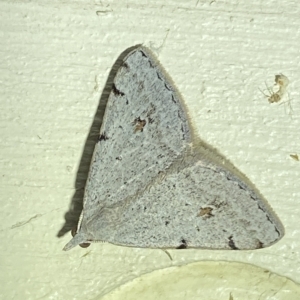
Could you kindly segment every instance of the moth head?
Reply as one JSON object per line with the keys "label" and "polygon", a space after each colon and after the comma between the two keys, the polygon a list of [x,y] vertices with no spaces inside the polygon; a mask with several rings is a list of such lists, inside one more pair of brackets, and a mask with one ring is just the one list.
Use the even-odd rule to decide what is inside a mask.
{"label": "moth head", "polygon": [[89,243],[88,243],[86,235],[84,232],[78,232],[77,234],[77,228],[73,228],[75,229],[72,229],[71,233],[73,237],[69,243],[67,243],[63,249],[65,251],[67,251],[78,245],[85,249],[87,247],[91,244]]}

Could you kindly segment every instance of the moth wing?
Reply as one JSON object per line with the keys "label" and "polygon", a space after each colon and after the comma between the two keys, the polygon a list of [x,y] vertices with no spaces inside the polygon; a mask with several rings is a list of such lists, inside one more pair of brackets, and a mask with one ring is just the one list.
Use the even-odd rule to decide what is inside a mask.
{"label": "moth wing", "polygon": [[77,234],[73,239],[64,249],[67,250],[82,242],[85,238],[83,232],[80,236],[80,227],[84,227],[94,218],[98,216],[100,211],[106,207],[113,206],[124,201],[124,196],[133,197],[146,186],[161,172],[169,167],[175,159],[185,151],[188,144],[193,139],[187,116],[179,95],[164,71],[149,51],[144,48],[139,47],[128,54],[117,73],[107,104],[98,142],[95,147],[85,191],[83,212],[77,230]]}
{"label": "moth wing", "polygon": [[159,175],[144,192],[138,194],[135,198],[129,199],[120,206],[106,210],[98,221],[98,227],[102,228],[99,238],[115,244],[138,247],[157,248],[198,248],[242,250],[263,248],[271,245],[278,241],[285,233],[282,225],[265,200],[246,179],[208,161],[201,154],[188,156],[177,162],[164,174]]}

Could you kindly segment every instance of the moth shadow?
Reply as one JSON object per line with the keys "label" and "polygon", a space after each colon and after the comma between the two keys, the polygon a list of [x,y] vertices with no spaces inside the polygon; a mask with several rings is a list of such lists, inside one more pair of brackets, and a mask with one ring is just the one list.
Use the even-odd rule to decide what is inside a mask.
{"label": "moth shadow", "polygon": [[112,89],[113,81],[115,77],[118,70],[122,64],[125,57],[130,52],[142,45],[137,45],[127,49],[123,52],[120,55],[115,62],[110,72],[101,96],[99,100],[99,104],[97,109],[91,126],[85,144],[78,169],[75,182],[75,192],[72,198],[69,210],[64,214],[65,222],[61,229],[57,232],[57,237],[62,237],[69,231],[77,225],[83,206],[84,189],[87,179],[90,165],[95,145],[99,137],[99,134],[103,119],[106,106],[111,89]]}

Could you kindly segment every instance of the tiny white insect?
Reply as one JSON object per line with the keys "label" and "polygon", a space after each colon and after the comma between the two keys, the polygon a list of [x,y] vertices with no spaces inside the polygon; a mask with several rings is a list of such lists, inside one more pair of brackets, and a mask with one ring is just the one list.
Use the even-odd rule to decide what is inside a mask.
{"label": "tiny white insect", "polygon": [[284,108],[288,113],[291,117],[293,111],[292,107],[291,102],[287,88],[289,84],[289,80],[286,75],[281,74],[277,74],[279,75],[275,75],[275,83],[273,87],[270,87],[266,86],[268,93],[268,94],[264,93],[261,89],[260,91],[268,98],[269,103],[277,103],[284,99],[286,99],[286,101],[282,101],[279,105],[284,104]]}
{"label": "tiny white insect", "polygon": [[[214,149],[204,143],[196,134],[193,129],[183,102],[171,80],[149,50],[143,47],[138,47],[127,55],[115,78],[106,109],[98,143],[96,144],[85,190],[83,209],[74,238],[63,249],[68,250],[79,244],[83,246],[93,242],[104,241],[123,246],[157,248],[198,248],[242,250],[267,247],[277,242],[284,234],[284,228],[263,197],[250,181]],[[277,75],[278,86],[286,88],[288,81],[284,75]]]}
{"label": "tiny white insect", "polygon": [[287,87],[289,84],[289,80],[286,76],[282,74],[277,74],[279,75],[275,75],[275,81],[274,88],[267,87],[268,93],[270,94],[265,94],[262,90],[261,92],[267,97],[269,102],[272,103],[276,103],[282,100],[285,95],[286,95],[287,91]]}

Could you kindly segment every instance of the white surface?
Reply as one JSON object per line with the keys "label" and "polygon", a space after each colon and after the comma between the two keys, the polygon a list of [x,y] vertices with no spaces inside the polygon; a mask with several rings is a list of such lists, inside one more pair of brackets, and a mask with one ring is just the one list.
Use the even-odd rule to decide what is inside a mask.
{"label": "white surface", "polygon": [[[299,72],[299,7],[295,1],[135,1],[47,1],[15,3],[2,1],[0,26],[1,40],[1,95],[0,128],[1,146],[0,150],[1,188],[1,283],[0,291],[2,299],[98,299],[123,283],[156,269],[202,260],[221,260],[246,262],[300,282],[299,177],[300,163],[288,155],[300,152],[299,139]],[[270,248],[247,252],[191,250],[170,251],[173,261],[162,251],[119,247],[108,244],[95,244],[87,249],[77,248],[70,252],[60,250],[70,237],[69,233],[61,238],[56,237],[66,222],[64,218],[74,195],[79,204],[82,199],[82,190],[99,124],[99,115],[94,119],[102,92],[112,66],[121,53],[129,47],[142,43],[154,50],[182,94],[200,136],[206,141],[217,148],[253,181],[267,199],[285,226],[286,232],[282,240]],[[290,82],[288,88],[293,110],[289,116],[287,105],[270,104],[258,89],[274,83],[274,75],[280,73],[286,75]],[[88,143],[85,147],[91,124],[95,125]]]}

